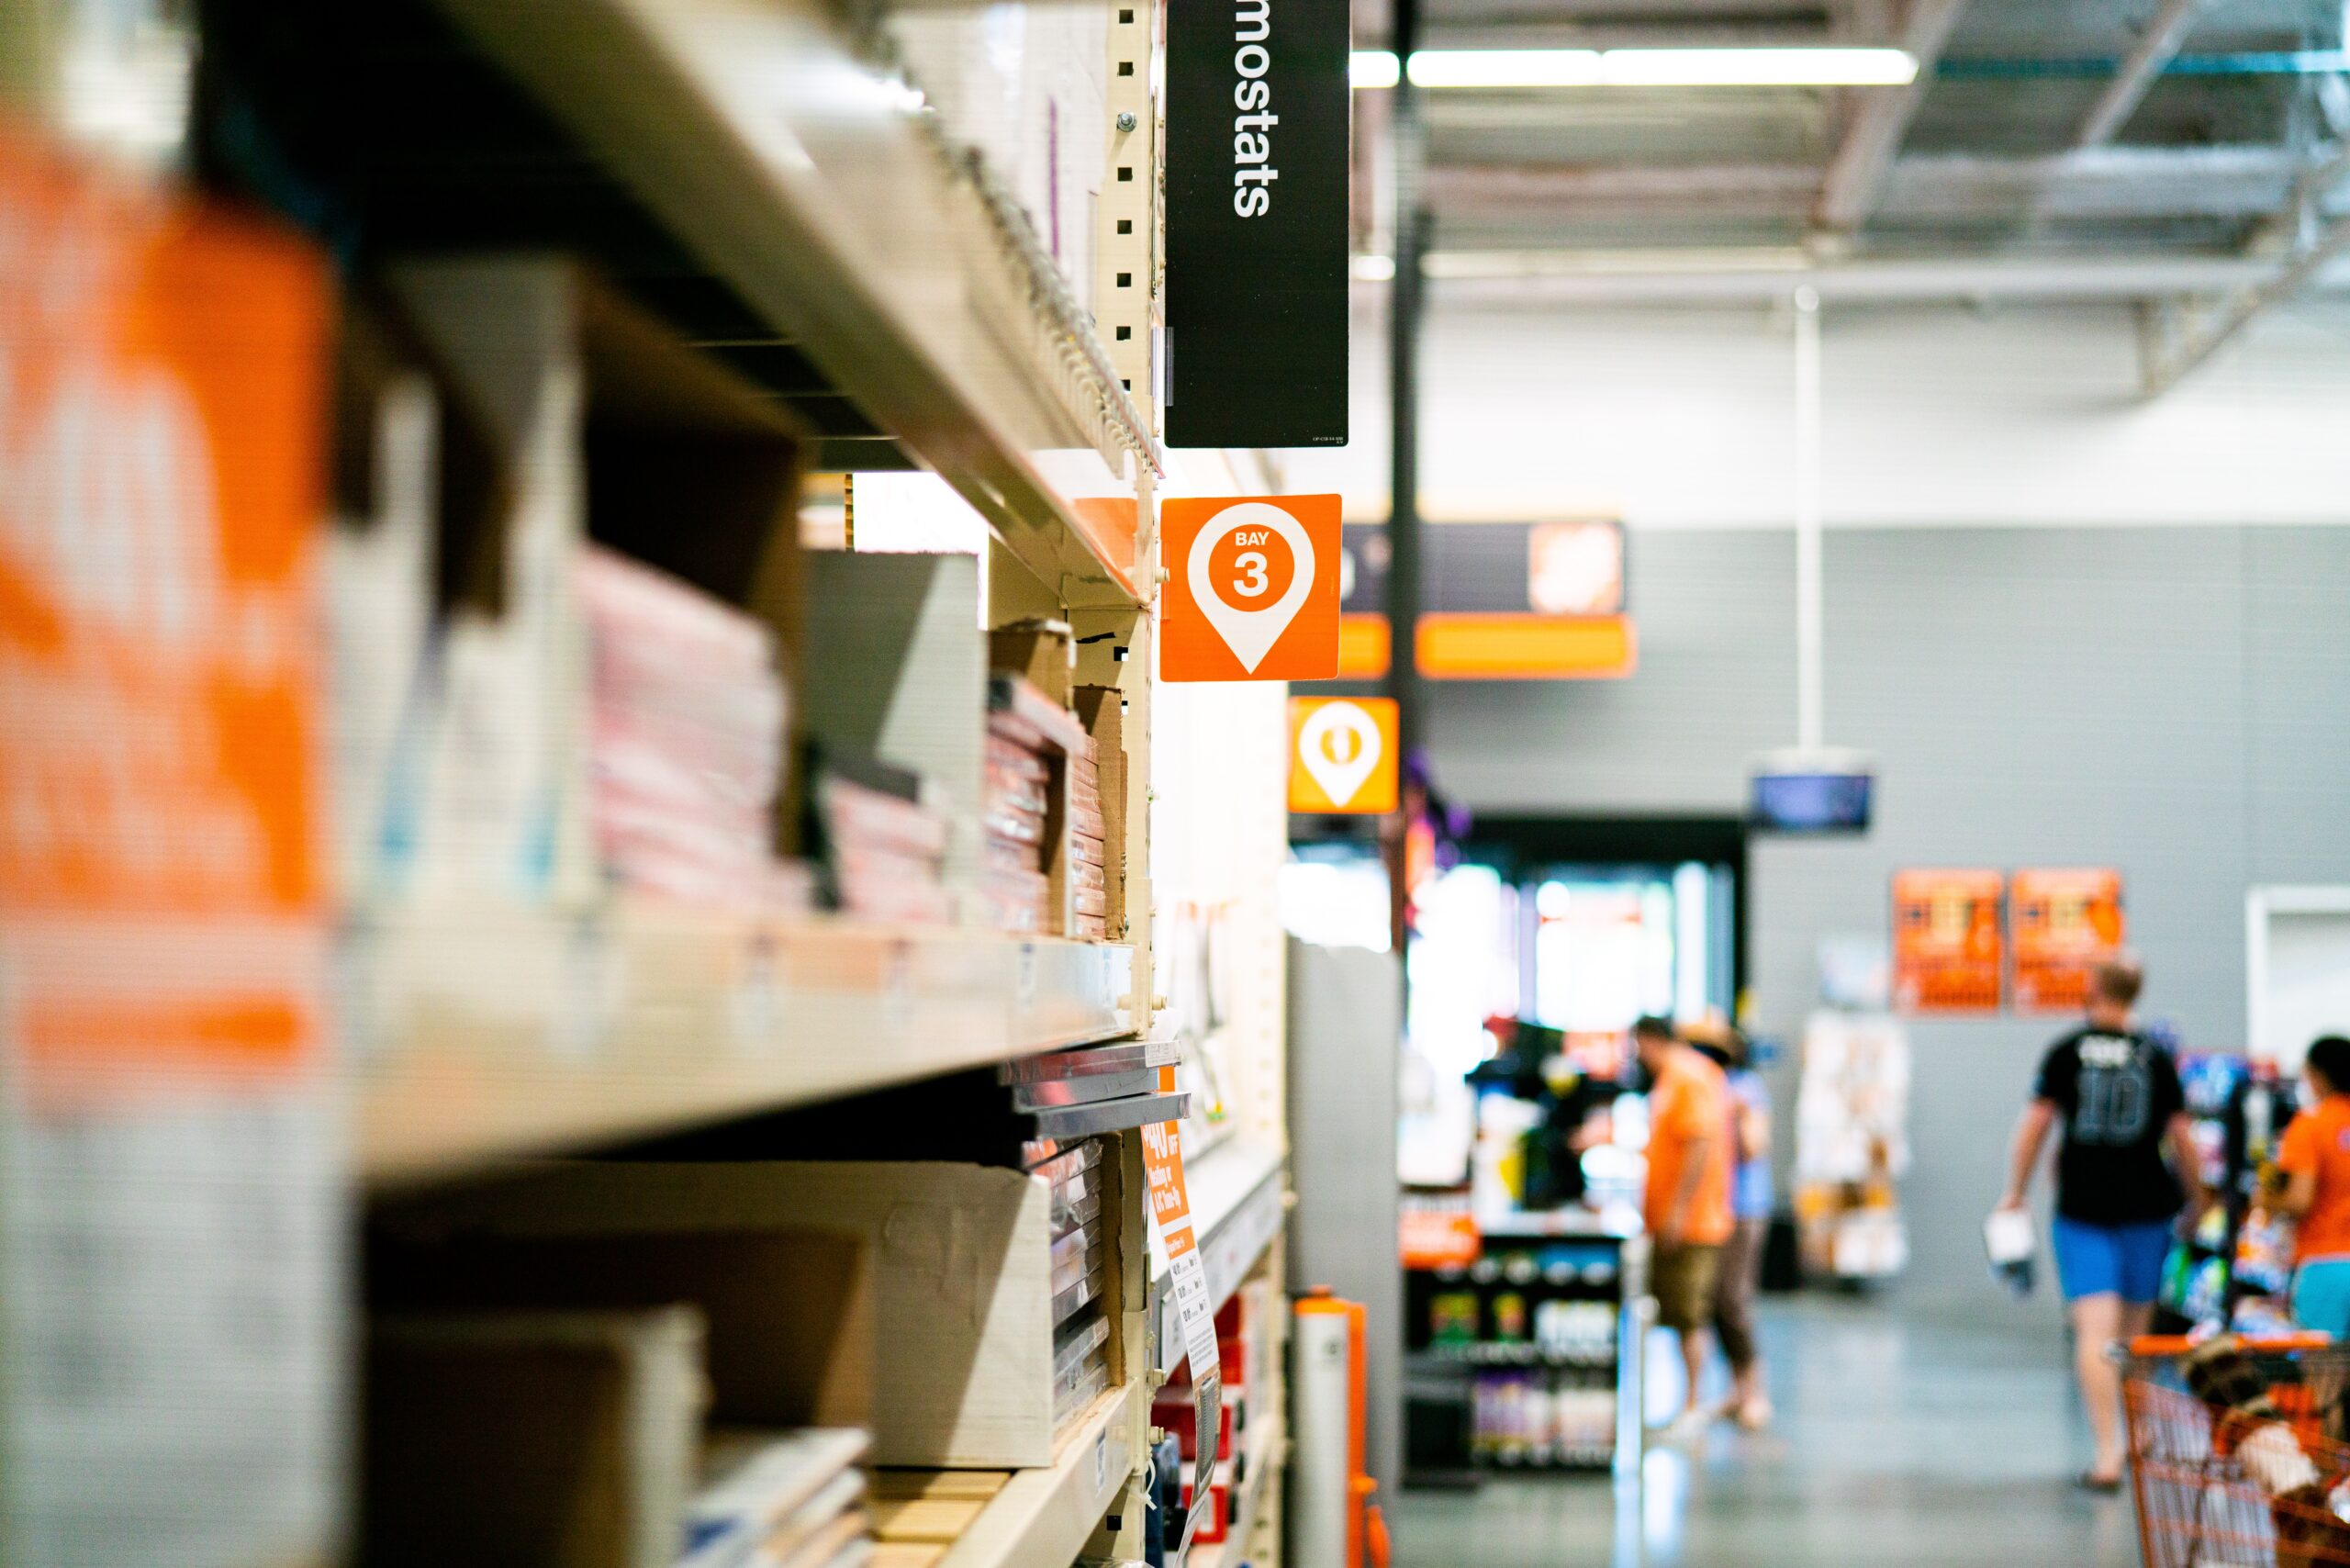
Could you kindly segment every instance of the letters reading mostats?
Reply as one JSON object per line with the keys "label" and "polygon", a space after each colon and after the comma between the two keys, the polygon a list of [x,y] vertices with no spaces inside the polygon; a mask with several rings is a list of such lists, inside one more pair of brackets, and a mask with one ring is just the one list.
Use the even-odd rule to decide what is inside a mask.
{"label": "letters reading mostats", "polygon": [[1272,161],[1271,130],[1280,118],[1270,111],[1271,90],[1266,76],[1272,61],[1266,44],[1270,33],[1270,0],[1235,0],[1236,76],[1233,149],[1235,213],[1247,219],[1270,211],[1272,184],[1281,177]]}

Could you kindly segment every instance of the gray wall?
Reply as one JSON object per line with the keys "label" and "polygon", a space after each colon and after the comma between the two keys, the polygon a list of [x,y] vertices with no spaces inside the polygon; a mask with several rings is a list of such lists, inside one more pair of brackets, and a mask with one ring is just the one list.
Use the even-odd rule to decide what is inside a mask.
{"label": "gray wall", "polygon": [[1325,1285],[1341,1299],[1361,1302],[1366,1307],[1366,1468],[1386,1497],[1393,1497],[1401,1479],[1402,1276],[1396,1266],[1399,1196],[1395,1182],[1398,1073],[1371,1069],[1397,1059],[1401,1031],[1401,973],[1393,957],[1363,949],[1322,947],[1292,939],[1287,943],[1288,1057],[1292,1183],[1296,1200],[1286,1227],[1288,1282],[1292,1294]]}
{"label": "gray wall", "polygon": [[[2123,871],[2132,939],[2149,964],[2148,1014],[2175,1021],[2191,1047],[2241,1047],[2244,1027],[2244,890],[2256,882],[2350,882],[2350,528],[2195,528],[1832,530],[1826,540],[1826,738],[1874,752],[1881,763],[1876,826],[1860,842],[1758,841],[1752,859],[1751,969],[1761,1027],[1791,1038],[1816,998],[1815,952],[1822,935],[1885,930],[1890,873],[1903,865],[2114,865]],[[1619,682],[1444,687],[1429,715],[1439,778],[1474,808],[1586,813],[1736,810],[1751,754],[1794,739],[1792,541],[1785,532],[1658,532],[1633,534],[1629,588],[1641,643],[1638,675]],[[2003,1141],[2052,1021],[2004,1018],[1915,1025],[1914,1169],[1905,1190],[1915,1260],[1902,1292],[1917,1305],[1973,1308],[1994,1301],[1980,1262],[1979,1223],[2001,1180]]]}

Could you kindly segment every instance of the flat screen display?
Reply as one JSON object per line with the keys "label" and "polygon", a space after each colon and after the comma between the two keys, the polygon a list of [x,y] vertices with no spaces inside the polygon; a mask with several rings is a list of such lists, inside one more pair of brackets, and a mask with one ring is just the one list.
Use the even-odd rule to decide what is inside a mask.
{"label": "flat screen display", "polygon": [[1750,809],[1750,824],[1758,831],[1791,834],[1860,834],[1870,825],[1874,778],[1867,773],[1807,771],[1760,773],[1752,778]]}

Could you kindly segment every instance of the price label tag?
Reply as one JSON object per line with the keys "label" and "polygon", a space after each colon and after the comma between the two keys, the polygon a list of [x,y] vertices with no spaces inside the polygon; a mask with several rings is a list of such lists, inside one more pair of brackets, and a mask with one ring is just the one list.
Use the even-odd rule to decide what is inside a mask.
{"label": "price label tag", "polygon": [[[1151,1215],[1168,1259],[1170,1296],[1176,1309],[1195,1391],[1196,1448],[1192,1497],[1181,1535],[1181,1547],[1187,1549],[1208,1501],[1220,1442],[1220,1369],[1213,1308],[1189,1208],[1178,1125],[1170,1121],[1141,1129]],[[1171,1085],[1172,1070],[1162,1070],[1162,1083]]]}

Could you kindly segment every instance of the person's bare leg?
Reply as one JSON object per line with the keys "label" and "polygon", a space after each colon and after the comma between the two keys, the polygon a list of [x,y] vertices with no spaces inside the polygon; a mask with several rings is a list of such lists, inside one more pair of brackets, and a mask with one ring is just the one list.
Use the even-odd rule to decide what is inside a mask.
{"label": "person's bare leg", "polygon": [[2120,1374],[2109,1355],[2109,1347],[2124,1333],[2125,1308],[2117,1295],[2106,1294],[2085,1297],[2072,1304],[2071,1314],[2076,1341],[2076,1368],[2093,1436],[2096,1455],[2090,1474],[2100,1481],[2118,1478],[2121,1467],[2121,1447],[2120,1438]]}
{"label": "person's bare leg", "polygon": [[1685,1413],[1694,1416],[1700,1413],[1702,1382],[1712,1350],[1711,1329],[1693,1329],[1679,1336],[1686,1369],[1687,1382]]}

